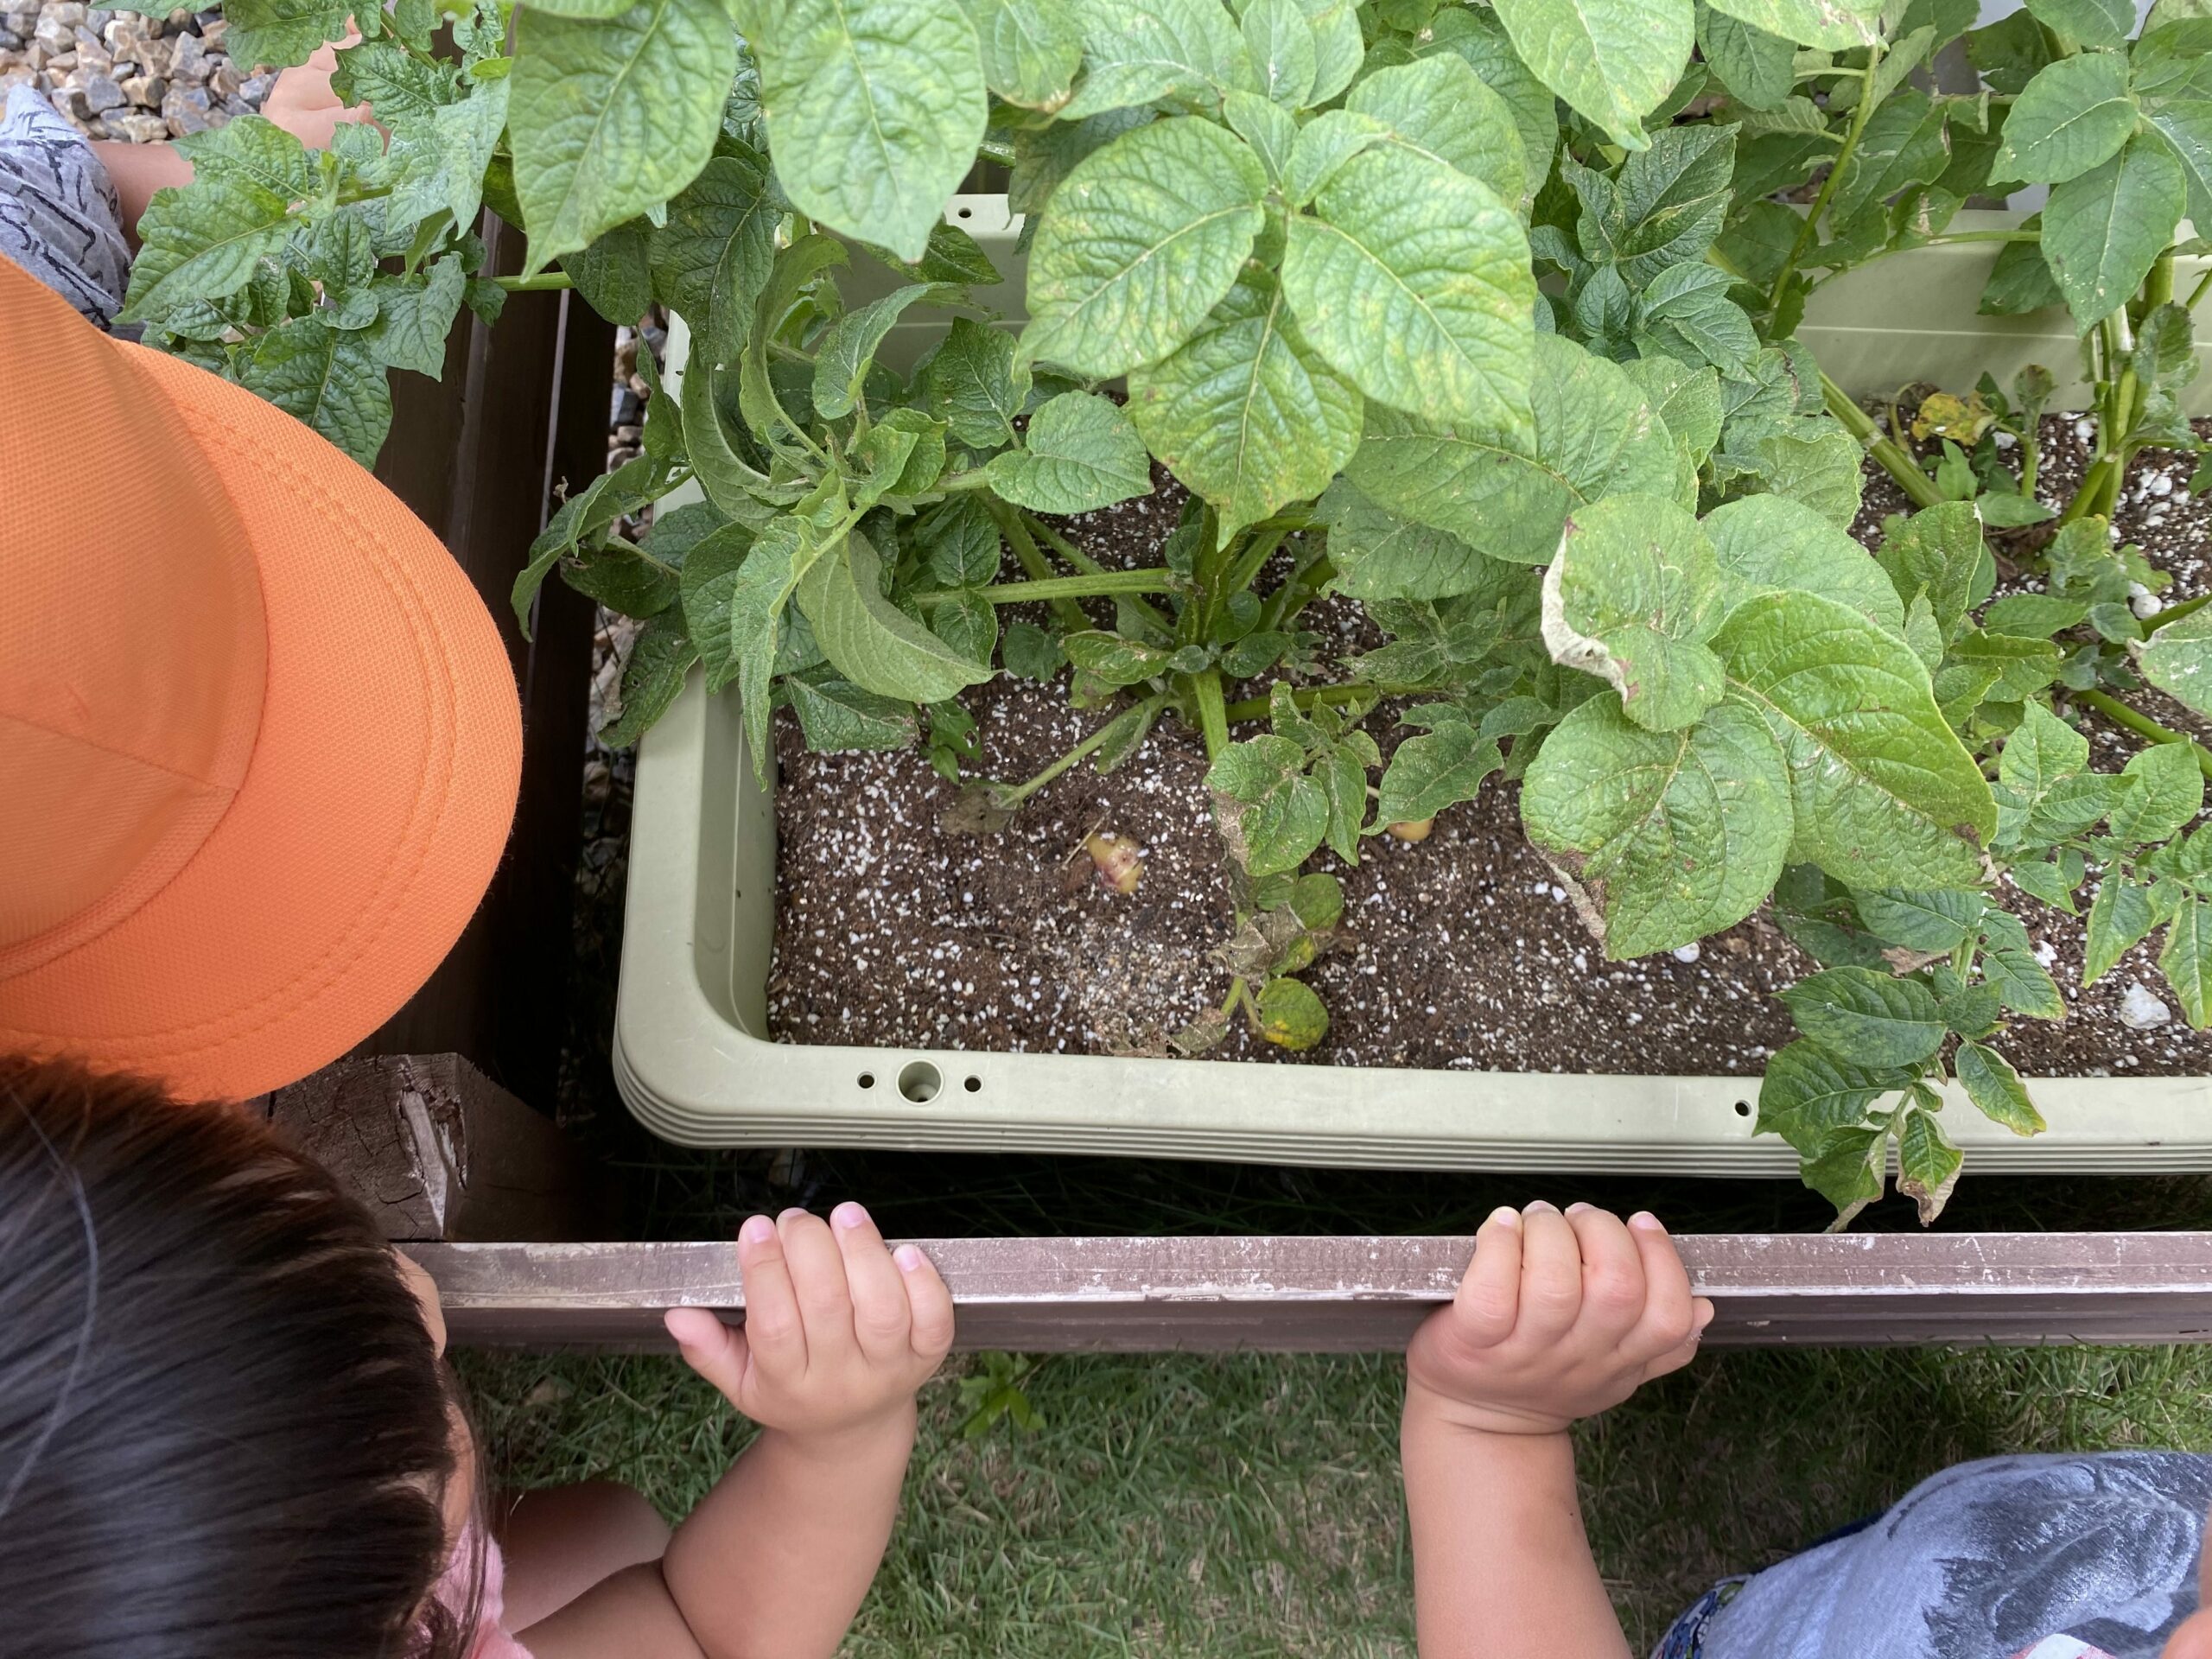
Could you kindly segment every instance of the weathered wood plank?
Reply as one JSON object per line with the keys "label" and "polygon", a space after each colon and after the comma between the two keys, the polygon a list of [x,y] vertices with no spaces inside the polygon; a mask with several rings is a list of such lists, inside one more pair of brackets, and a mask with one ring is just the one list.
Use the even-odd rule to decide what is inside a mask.
{"label": "weathered wood plank", "polygon": [[[1678,1241],[1697,1289],[1717,1302],[1712,1345],[1869,1345],[1967,1342],[2158,1343],[2212,1340],[2212,1233],[1687,1236]],[[960,1346],[1031,1351],[1219,1350],[1363,1351],[1399,1348],[1427,1311],[1448,1298],[1473,1249],[1470,1237],[1170,1237],[919,1240],[944,1274],[959,1306]],[[703,1306],[741,1319],[743,1300],[732,1246],[719,1243],[431,1247],[421,1257],[442,1284],[455,1340],[485,1345],[664,1348],[659,1313],[669,1306]]]}
{"label": "weathered wood plank", "polygon": [[[555,1092],[578,830],[594,613],[590,602],[557,581],[546,584],[531,639],[524,639],[507,596],[528,547],[555,506],[552,486],[578,488],[604,469],[613,331],[579,300],[561,292],[512,295],[496,327],[466,315],[450,339],[442,380],[395,376],[395,421],[376,472],[444,543],[483,597],[505,639],[521,694],[525,737],[520,798],[506,855],[475,918],[430,980],[356,1055],[459,1052],[525,1100],[550,1103]],[[522,264],[524,237],[487,213],[481,225],[492,270],[512,273]]]}
{"label": "weathered wood plank", "polygon": [[551,1122],[493,1084],[460,1055],[437,1054],[346,1059],[262,1098],[271,1123],[329,1171],[377,1217],[387,1237],[397,1242],[490,1240],[572,1240],[594,1236],[611,1222],[614,1186]]}

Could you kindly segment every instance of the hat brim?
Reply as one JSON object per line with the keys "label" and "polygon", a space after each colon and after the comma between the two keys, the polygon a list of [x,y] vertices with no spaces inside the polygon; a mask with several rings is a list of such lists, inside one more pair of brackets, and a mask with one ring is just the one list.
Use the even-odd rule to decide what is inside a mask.
{"label": "hat brim", "polygon": [[391,1017],[425,981],[463,930],[496,870],[512,820],[520,771],[520,715],[512,668],[491,615],[449,553],[390,491],[312,430],[242,388],[162,353],[116,341],[149,392],[163,399],[234,505],[259,569],[269,647],[264,709],[250,765],[230,808],[176,876],[129,916],[85,944],[8,982],[0,1046],[81,1055],[98,1066],[150,1075],[190,1097],[241,1098],[294,1081],[345,1053]]}

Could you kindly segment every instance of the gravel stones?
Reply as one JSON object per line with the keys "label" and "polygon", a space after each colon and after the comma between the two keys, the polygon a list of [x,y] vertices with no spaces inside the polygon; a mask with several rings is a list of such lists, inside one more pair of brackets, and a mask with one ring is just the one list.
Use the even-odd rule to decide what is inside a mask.
{"label": "gravel stones", "polygon": [[210,130],[259,108],[276,77],[232,61],[222,46],[228,25],[216,11],[175,10],[165,18],[87,6],[79,0],[48,0],[43,5],[0,0],[0,95],[16,84],[41,92],[61,117],[90,138],[136,143],[155,142]]}

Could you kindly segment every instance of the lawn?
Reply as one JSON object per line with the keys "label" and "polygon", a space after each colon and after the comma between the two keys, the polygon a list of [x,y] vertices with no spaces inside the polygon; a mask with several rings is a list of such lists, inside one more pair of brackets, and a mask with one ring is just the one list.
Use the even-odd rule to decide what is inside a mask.
{"label": "lawn", "polygon": [[[919,1659],[920,1656],[1261,1655],[1349,1659],[1413,1652],[1395,1442],[1400,1369],[1393,1358],[1164,1356],[1054,1357],[1030,1379],[1043,1426],[1024,1433],[1006,1421],[971,1440],[952,1381],[931,1385],[903,1522],[846,1651],[856,1659]],[[1770,1562],[1831,1528],[1888,1503],[1924,1475],[1958,1459],[2008,1452],[2168,1445],[2212,1449],[2212,1357],[2197,1350],[1715,1353],[1584,1430],[1585,1505],[1602,1567],[1639,1651],[1715,1576]],[[747,1439],[734,1414],[672,1360],[477,1354],[462,1360],[497,1478],[523,1486],[604,1475],[635,1483],[673,1516],[694,1503]]]}

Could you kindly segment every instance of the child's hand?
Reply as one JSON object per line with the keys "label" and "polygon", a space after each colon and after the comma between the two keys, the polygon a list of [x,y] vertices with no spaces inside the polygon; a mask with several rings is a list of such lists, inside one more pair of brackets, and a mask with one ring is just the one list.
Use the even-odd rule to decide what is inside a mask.
{"label": "child's hand", "polygon": [[331,87],[331,77],[337,66],[336,52],[357,43],[361,36],[349,26],[347,35],[337,43],[321,46],[305,62],[281,71],[264,101],[261,112],[272,124],[291,133],[309,149],[327,149],[337,124],[369,121],[372,112],[367,104],[349,106],[341,103]]}
{"label": "child's hand", "polygon": [[912,1246],[901,1246],[895,1259],[862,1206],[847,1202],[834,1210],[829,1224],[802,1210],[787,1210],[776,1223],[757,1215],[741,1228],[737,1248],[747,1310],[742,1330],[727,1326],[708,1309],[671,1309],[664,1319],[687,1363],[746,1415],[765,1427],[800,1437],[831,1436],[885,1421],[906,1421],[915,1392],[944,1359],[953,1337],[953,1308],[950,1293],[928,1258]]}
{"label": "child's hand", "polygon": [[1580,1204],[1563,1214],[1540,1202],[1521,1213],[1502,1208],[1479,1230],[1476,1252],[1452,1303],[1427,1318],[1408,1348],[1408,1413],[1430,1412],[1447,1422],[1493,1433],[1551,1434],[1624,1400],[1643,1382],[1678,1369],[1695,1356],[1698,1336],[1713,1315],[1711,1302],[1692,1297],[1688,1275],[1662,1225],[1641,1213],[1626,1225],[1611,1214]]}

